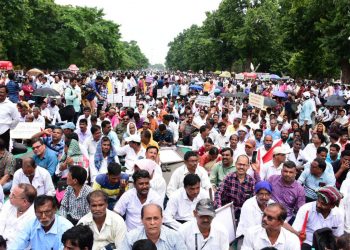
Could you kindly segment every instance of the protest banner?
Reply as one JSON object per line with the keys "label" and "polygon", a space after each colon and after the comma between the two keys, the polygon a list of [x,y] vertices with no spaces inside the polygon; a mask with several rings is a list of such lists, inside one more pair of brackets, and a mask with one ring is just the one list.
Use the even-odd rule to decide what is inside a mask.
{"label": "protest banner", "polygon": [[249,104],[252,106],[256,107],[260,109],[263,109],[264,105],[264,96],[255,94],[253,93],[249,93]]}
{"label": "protest banner", "polygon": [[198,96],[196,99],[196,103],[199,105],[203,106],[207,106],[210,107],[210,103],[211,99],[210,96]]}
{"label": "protest banner", "polygon": [[19,122],[15,129],[11,130],[10,131],[10,137],[13,139],[31,139],[32,136],[37,133],[41,131],[41,125],[43,124],[36,122]]}

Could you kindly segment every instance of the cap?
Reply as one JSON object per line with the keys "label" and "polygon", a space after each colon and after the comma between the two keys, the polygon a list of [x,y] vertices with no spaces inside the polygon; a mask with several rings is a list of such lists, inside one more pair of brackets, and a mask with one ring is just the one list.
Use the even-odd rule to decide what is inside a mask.
{"label": "cap", "polygon": [[279,147],[274,148],[273,153],[273,155],[279,154],[283,154],[285,155],[290,153],[290,151],[283,147],[277,146]]}
{"label": "cap", "polygon": [[64,129],[68,129],[75,130],[75,126],[74,123],[70,122],[67,123],[61,126],[63,127],[61,127],[64,131]]}
{"label": "cap", "polygon": [[28,104],[34,104],[36,102],[33,100],[28,100]]}
{"label": "cap", "polygon": [[305,98],[310,98],[310,92],[306,91],[308,92],[304,92],[303,95]]}
{"label": "cap", "polygon": [[136,134],[134,134],[126,138],[125,139],[126,142],[131,142],[131,141],[135,142],[140,143],[141,141],[140,135]]}
{"label": "cap", "polygon": [[243,132],[248,133],[248,131],[246,127],[243,126],[239,127],[240,128],[236,131],[245,131]]}
{"label": "cap", "polygon": [[338,190],[338,189],[332,186],[327,186],[325,187],[321,187],[318,191],[318,195],[323,198],[323,199],[326,203],[327,204],[337,204],[343,197],[343,196]]}
{"label": "cap", "polygon": [[203,199],[199,200],[196,206],[196,210],[200,216],[208,216],[215,217],[215,211],[213,202],[210,199],[206,198],[207,199]]}
{"label": "cap", "polygon": [[246,145],[250,146],[251,148],[255,148],[256,146],[256,141],[253,139],[248,139],[245,144]]}
{"label": "cap", "polygon": [[272,192],[272,188],[271,184],[267,181],[262,181],[258,182],[255,186],[255,193],[258,193],[261,189],[265,189],[266,190],[270,193]]}
{"label": "cap", "polygon": [[134,165],[138,167],[141,170],[146,170],[151,176],[154,172],[156,167],[157,167],[157,163],[155,161],[148,159],[139,159],[141,160],[137,160]]}
{"label": "cap", "polygon": [[150,123],[149,119],[147,118],[143,120],[143,123]]}

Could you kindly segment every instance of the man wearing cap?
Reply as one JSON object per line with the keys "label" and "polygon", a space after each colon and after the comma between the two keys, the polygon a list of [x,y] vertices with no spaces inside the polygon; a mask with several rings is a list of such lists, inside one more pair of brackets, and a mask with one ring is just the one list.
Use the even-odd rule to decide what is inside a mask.
{"label": "man wearing cap", "polygon": [[143,120],[142,126],[138,131],[139,135],[140,134],[144,131],[149,131],[151,135],[152,139],[153,137],[153,133],[149,128],[150,123],[148,118],[147,118]]}
{"label": "man wearing cap", "polygon": [[299,124],[303,125],[304,124],[312,125],[312,114],[316,112],[314,102],[310,97],[310,92],[304,92],[303,94],[304,100],[299,115]]}
{"label": "man wearing cap", "polygon": [[125,156],[125,167],[127,168],[126,172],[129,174],[132,174],[134,170],[133,169],[136,160],[144,159],[145,157],[146,150],[141,146],[141,138],[139,134],[133,134],[125,139],[126,142],[128,142],[128,145],[123,146],[116,149],[118,156]]}
{"label": "man wearing cap", "polygon": [[186,247],[188,247],[184,249],[191,250],[200,250],[198,249],[207,250],[213,249],[218,250],[229,250],[229,240],[228,236],[227,231],[223,230],[221,226],[214,223],[212,223],[215,216],[216,215],[213,202],[209,199],[203,199],[198,202],[194,211],[193,212],[196,220],[192,220],[184,224],[180,227],[179,231],[185,241]]}
{"label": "man wearing cap", "polygon": [[211,171],[210,176],[210,181],[212,185],[214,192],[216,191],[222,181],[228,173],[235,172],[236,170],[235,166],[233,164],[233,150],[230,148],[223,148],[221,152],[222,157],[222,161],[215,164]]}
{"label": "man wearing cap", "polygon": [[240,126],[237,132],[238,136],[238,143],[237,143],[239,148],[244,148],[245,142],[247,140],[246,136],[248,133],[248,129],[244,126]]}
{"label": "man wearing cap", "polygon": [[[317,193],[317,200],[313,202],[307,203],[300,208],[296,216],[296,218],[293,224],[293,227],[296,232],[303,241],[302,248],[304,250],[311,250],[313,239],[313,235],[316,230],[323,228],[327,228],[331,229],[334,236],[339,237],[343,235],[344,231],[344,211],[337,206],[342,198],[342,194],[334,187],[329,186],[320,188]],[[306,229],[304,232],[302,231],[304,222],[306,221]],[[305,220],[306,214],[308,212],[307,220]]]}
{"label": "man wearing cap", "polygon": [[285,148],[281,147],[276,147],[275,149],[274,147],[273,154],[272,165],[266,166],[268,167],[264,166],[263,167],[260,171],[260,176],[262,180],[267,180],[270,176],[275,175],[280,175],[284,163],[286,159],[286,155],[289,153]]}
{"label": "man wearing cap", "polygon": [[257,250],[264,249],[268,247],[272,249],[287,250],[300,250],[300,245],[298,237],[283,227],[285,220],[287,216],[287,212],[285,208],[281,204],[277,203],[271,203],[265,208],[262,217],[261,224],[250,228],[245,235],[243,243],[241,250]]}
{"label": "man wearing cap", "polygon": [[270,183],[266,181],[261,181],[256,184],[255,189],[255,193],[256,195],[252,197],[245,201],[243,205],[241,210],[241,214],[236,233],[236,238],[242,237],[243,238],[248,231],[248,228],[261,224],[263,213],[268,204],[274,203],[272,199],[271,200],[272,187]]}
{"label": "man wearing cap", "polygon": [[66,136],[73,133],[75,129],[75,126],[73,122],[69,122],[61,126],[62,129],[65,136]]}

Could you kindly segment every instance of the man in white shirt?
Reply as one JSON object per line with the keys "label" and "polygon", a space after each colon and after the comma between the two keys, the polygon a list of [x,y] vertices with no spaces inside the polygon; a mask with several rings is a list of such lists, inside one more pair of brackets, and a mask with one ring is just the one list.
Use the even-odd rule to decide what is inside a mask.
{"label": "man in white shirt", "polygon": [[198,166],[198,156],[195,152],[191,151],[189,151],[185,153],[184,158],[184,163],[186,164],[176,169],[173,173],[168,184],[167,191],[167,197],[171,197],[172,193],[173,193],[178,189],[182,187],[183,187],[183,181],[185,176],[190,173],[196,174],[200,177],[201,181],[201,187],[207,191],[211,188],[210,179],[209,179],[207,171],[202,167]]}
{"label": "man in white shirt", "polygon": [[[293,227],[296,232],[303,241],[302,248],[305,249],[311,249],[312,244],[313,240],[313,235],[316,230],[327,227],[331,229],[334,236],[339,237],[344,234],[344,211],[340,208],[336,206],[340,201],[342,199],[342,195],[336,188],[331,186],[326,186],[328,187],[323,187],[318,190],[318,197],[317,201],[307,203],[302,206],[297,213],[296,218],[293,224]],[[305,232],[302,231],[304,222],[305,221],[306,213],[308,213],[308,217]]]}
{"label": "man in white shirt", "polygon": [[293,140],[293,147],[290,154],[288,155],[287,160],[295,163],[297,167],[297,169],[302,169],[304,164],[307,162],[306,157],[305,159],[302,149],[301,151],[302,145],[303,143],[301,139],[297,138]]}
{"label": "man in white shirt", "polygon": [[134,173],[132,177],[134,181],[134,188],[127,191],[123,194],[117,202],[113,210],[120,215],[126,217],[126,223],[128,231],[142,225],[141,218],[141,209],[144,205],[148,204],[153,203],[157,204],[162,207],[163,205],[163,200],[155,191],[150,188],[150,176],[148,171],[144,170],[141,170]]}
{"label": "man in white shirt", "polygon": [[282,227],[287,216],[287,210],[280,204],[274,203],[267,205],[264,211],[261,225],[255,226],[249,229],[244,238],[243,245],[241,250],[260,250],[266,247],[273,247],[279,250],[300,250],[300,246],[298,237],[294,234]]}
{"label": "man in white shirt", "polygon": [[36,107],[34,107],[33,110],[33,115],[34,117],[33,122],[40,123],[41,126],[39,126],[43,129],[45,129],[45,119],[40,113],[40,108]]}
{"label": "man in white shirt", "polygon": [[206,120],[207,116],[206,111],[203,109],[201,109],[198,116],[197,114],[193,120],[194,125],[198,128],[199,128],[204,125],[206,124]]}
{"label": "man in white shirt", "polygon": [[18,233],[27,222],[27,221],[35,218],[35,215],[33,205],[32,205],[37,194],[35,189],[32,185],[23,183],[13,187],[12,191],[9,197],[10,198],[3,207],[0,214],[0,233],[8,242],[10,244],[15,241]]}
{"label": "man in white shirt", "polygon": [[219,147],[220,148],[224,148],[229,146],[229,136],[225,135],[226,131],[226,124],[222,122],[221,121],[218,125],[219,132],[216,136],[215,141],[215,146]]}
{"label": "man in white shirt", "polygon": [[102,134],[101,127],[97,125],[93,125],[90,129],[91,135],[85,141],[85,143],[87,150],[89,158],[95,154],[97,145],[102,136]]}
{"label": "man in white shirt", "polygon": [[202,125],[204,126],[201,126],[199,132],[193,140],[192,145],[192,150],[196,151],[200,150],[198,149],[204,145],[204,140],[207,136],[208,137],[210,131],[209,130],[206,125]]}
{"label": "man in white shirt", "polygon": [[261,180],[268,180],[269,177],[273,175],[280,175],[284,163],[286,159],[286,155],[289,153],[285,148],[281,147],[275,147],[273,151],[273,154],[272,165],[270,165],[266,167],[265,166],[261,169],[260,174]]}
{"label": "man in white shirt", "polygon": [[218,250],[229,250],[229,240],[227,232],[222,227],[222,226],[215,223],[212,223],[215,216],[215,211],[213,202],[209,199],[201,199],[197,204],[195,209],[193,212],[196,220],[192,220],[184,224],[180,227],[179,231],[185,241],[186,246],[188,250],[198,249],[205,250],[209,250],[213,249]]}
{"label": "man in white shirt", "polygon": [[107,209],[108,205],[108,195],[104,191],[100,190],[95,190],[89,194],[87,198],[91,211],[79,220],[78,224],[88,225],[93,232],[94,236],[93,250],[97,250],[104,249],[104,247],[109,246],[108,250],[109,249],[119,249],[121,243],[126,233],[126,225],[121,216]]}
{"label": "man in white shirt", "polygon": [[12,187],[11,191],[13,191],[15,187],[21,183],[31,184],[37,191],[37,195],[44,195],[55,196],[56,193],[55,190],[50,173],[44,168],[36,166],[34,159],[29,157],[24,159],[22,164],[22,168],[17,170],[14,175]]}
{"label": "man in white shirt", "polygon": [[209,198],[209,193],[200,187],[200,179],[198,175],[194,174],[188,174],[184,179],[184,187],[179,189],[175,191],[169,199],[164,215],[164,224],[165,224],[176,230],[178,230],[182,223],[192,220],[194,217],[193,212],[198,201],[205,198]]}

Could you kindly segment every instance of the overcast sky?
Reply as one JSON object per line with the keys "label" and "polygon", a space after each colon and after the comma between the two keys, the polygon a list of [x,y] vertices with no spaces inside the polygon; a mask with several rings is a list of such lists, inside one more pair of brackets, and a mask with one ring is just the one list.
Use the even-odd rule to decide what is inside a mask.
{"label": "overcast sky", "polygon": [[68,4],[81,6],[96,7],[104,9],[105,18],[113,21],[121,25],[120,30],[122,36],[122,40],[128,41],[133,40],[137,41],[142,51],[152,64],[159,63],[164,63],[168,48],[168,43],[174,39],[183,29],[188,28],[193,24],[201,25],[205,18],[205,12],[217,9],[221,0],[97,0],[54,0],[59,4]]}

